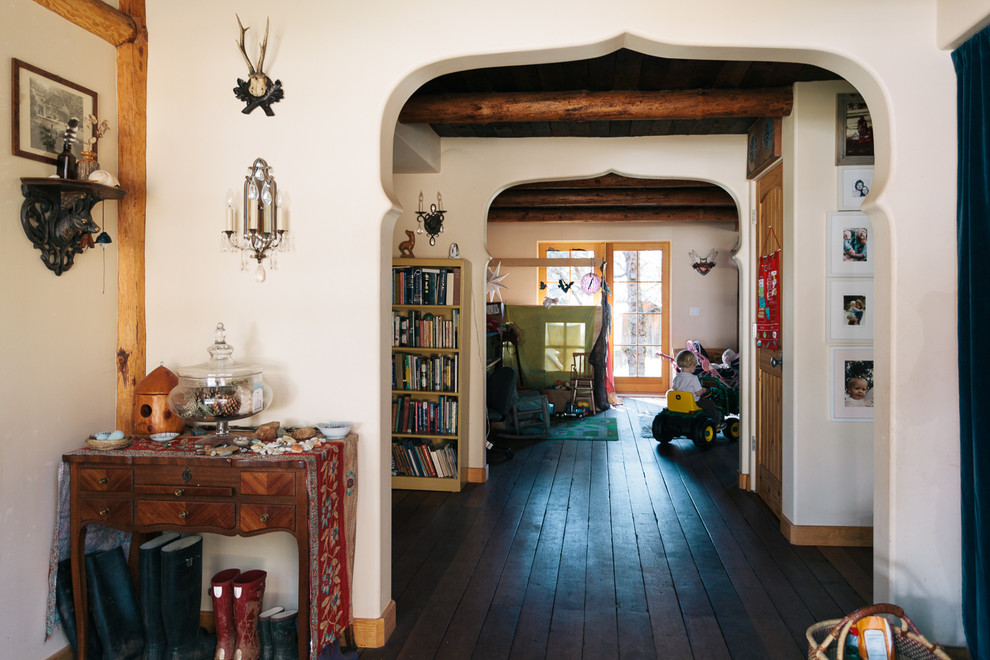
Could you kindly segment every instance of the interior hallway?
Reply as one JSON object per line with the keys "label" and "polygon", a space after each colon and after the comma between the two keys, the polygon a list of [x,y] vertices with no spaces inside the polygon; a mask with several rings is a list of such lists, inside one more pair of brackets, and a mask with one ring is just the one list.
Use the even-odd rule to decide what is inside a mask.
{"label": "interior hallway", "polygon": [[397,606],[397,627],[385,648],[363,650],[361,658],[683,658],[795,658],[807,656],[806,628],[816,621],[843,616],[872,600],[872,549],[791,547],[778,532],[776,520],[754,494],[737,489],[737,446],[720,438],[711,451],[699,452],[689,440],[679,439],[660,449],[648,430],[661,400],[624,398],[623,406],[601,413],[618,419],[619,441],[498,441],[513,446],[515,458],[492,466],[487,484],[470,484],[459,494],[393,491],[392,594]]}

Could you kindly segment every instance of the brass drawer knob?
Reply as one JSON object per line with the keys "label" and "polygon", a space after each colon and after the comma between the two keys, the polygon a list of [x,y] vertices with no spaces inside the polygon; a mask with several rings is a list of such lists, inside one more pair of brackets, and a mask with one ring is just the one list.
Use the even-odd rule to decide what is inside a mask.
{"label": "brass drawer knob", "polygon": [[267,523],[270,519],[270,515],[267,513],[262,513],[260,517],[260,521],[263,523]]}
{"label": "brass drawer knob", "polygon": [[99,478],[98,483],[101,485],[107,485],[109,482],[108,478],[106,476]]}
{"label": "brass drawer knob", "polygon": [[104,518],[108,516],[110,512],[110,508],[109,507],[105,507],[100,510],[100,516]]}
{"label": "brass drawer knob", "polygon": [[188,516],[188,512],[184,510],[179,513],[179,517],[180,519],[184,519]]}
{"label": "brass drawer knob", "polygon": [[184,494],[184,489],[182,488],[179,488],[175,489],[174,494],[176,497],[180,497]]}

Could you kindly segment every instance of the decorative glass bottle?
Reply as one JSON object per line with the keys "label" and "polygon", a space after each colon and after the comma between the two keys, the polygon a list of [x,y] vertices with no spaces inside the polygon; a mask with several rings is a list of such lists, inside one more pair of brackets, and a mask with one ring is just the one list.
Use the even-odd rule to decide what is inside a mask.
{"label": "decorative glass bottle", "polygon": [[59,177],[65,179],[72,179],[76,178],[76,159],[71,150],[71,144],[68,139],[64,141],[63,151],[57,155],[56,173]]}
{"label": "decorative glass bottle", "polygon": [[81,152],[81,157],[76,166],[76,178],[85,180],[88,179],[90,174],[94,171],[100,169],[95,152],[85,150]]}

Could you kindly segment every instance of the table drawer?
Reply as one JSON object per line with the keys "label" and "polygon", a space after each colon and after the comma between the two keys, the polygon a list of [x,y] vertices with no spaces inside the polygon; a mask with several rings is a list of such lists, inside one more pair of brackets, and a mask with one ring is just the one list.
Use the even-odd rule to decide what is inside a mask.
{"label": "table drawer", "polygon": [[240,532],[252,532],[262,530],[278,529],[293,532],[295,527],[295,507],[263,504],[240,504],[239,528]]}
{"label": "table drawer", "polygon": [[160,500],[136,500],[136,524],[140,526],[160,524],[167,524],[183,526],[210,527],[222,529],[233,529],[235,525],[235,506],[233,502],[228,503]]}
{"label": "table drawer", "polygon": [[249,470],[245,469],[240,472],[240,493],[244,495],[295,496],[295,473],[290,471],[281,471]]}
{"label": "table drawer", "polygon": [[235,490],[231,487],[197,486],[185,486],[165,484],[136,484],[133,489],[136,494],[141,495],[158,495],[171,496],[175,498],[206,497],[232,497]]}
{"label": "table drawer", "polygon": [[80,523],[98,522],[113,526],[128,526],[132,524],[132,501],[128,499],[119,499],[80,497],[78,501]]}
{"label": "table drawer", "polygon": [[132,471],[128,468],[81,467],[79,471],[80,491],[114,492],[127,492],[131,490],[132,484]]}
{"label": "table drawer", "polygon": [[238,470],[232,469],[228,466],[217,466],[199,465],[194,460],[186,464],[166,465],[134,465],[134,485],[157,485],[229,487],[234,488],[238,483]]}

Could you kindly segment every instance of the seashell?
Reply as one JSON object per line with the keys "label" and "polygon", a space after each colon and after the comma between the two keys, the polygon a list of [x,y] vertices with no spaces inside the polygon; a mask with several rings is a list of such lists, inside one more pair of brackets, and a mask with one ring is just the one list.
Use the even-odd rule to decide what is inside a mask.
{"label": "seashell", "polygon": [[115,430],[108,435],[107,440],[117,440],[122,439],[126,436],[122,430]]}
{"label": "seashell", "polygon": [[98,432],[93,435],[94,439],[102,441],[109,440],[111,433],[110,431],[101,431],[103,432]]}
{"label": "seashell", "polygon": [[304,447],[302,445],[298,444],[291,444],[288,449],[292,452],[295,453],[301,453],[304,451]]}
{"label": "seashell", "polygon": [[119,181],[112,174],[105,170],[96,170],[89,175],[88,179],[97,183],[108,186],[115,187],[119,187]]}

